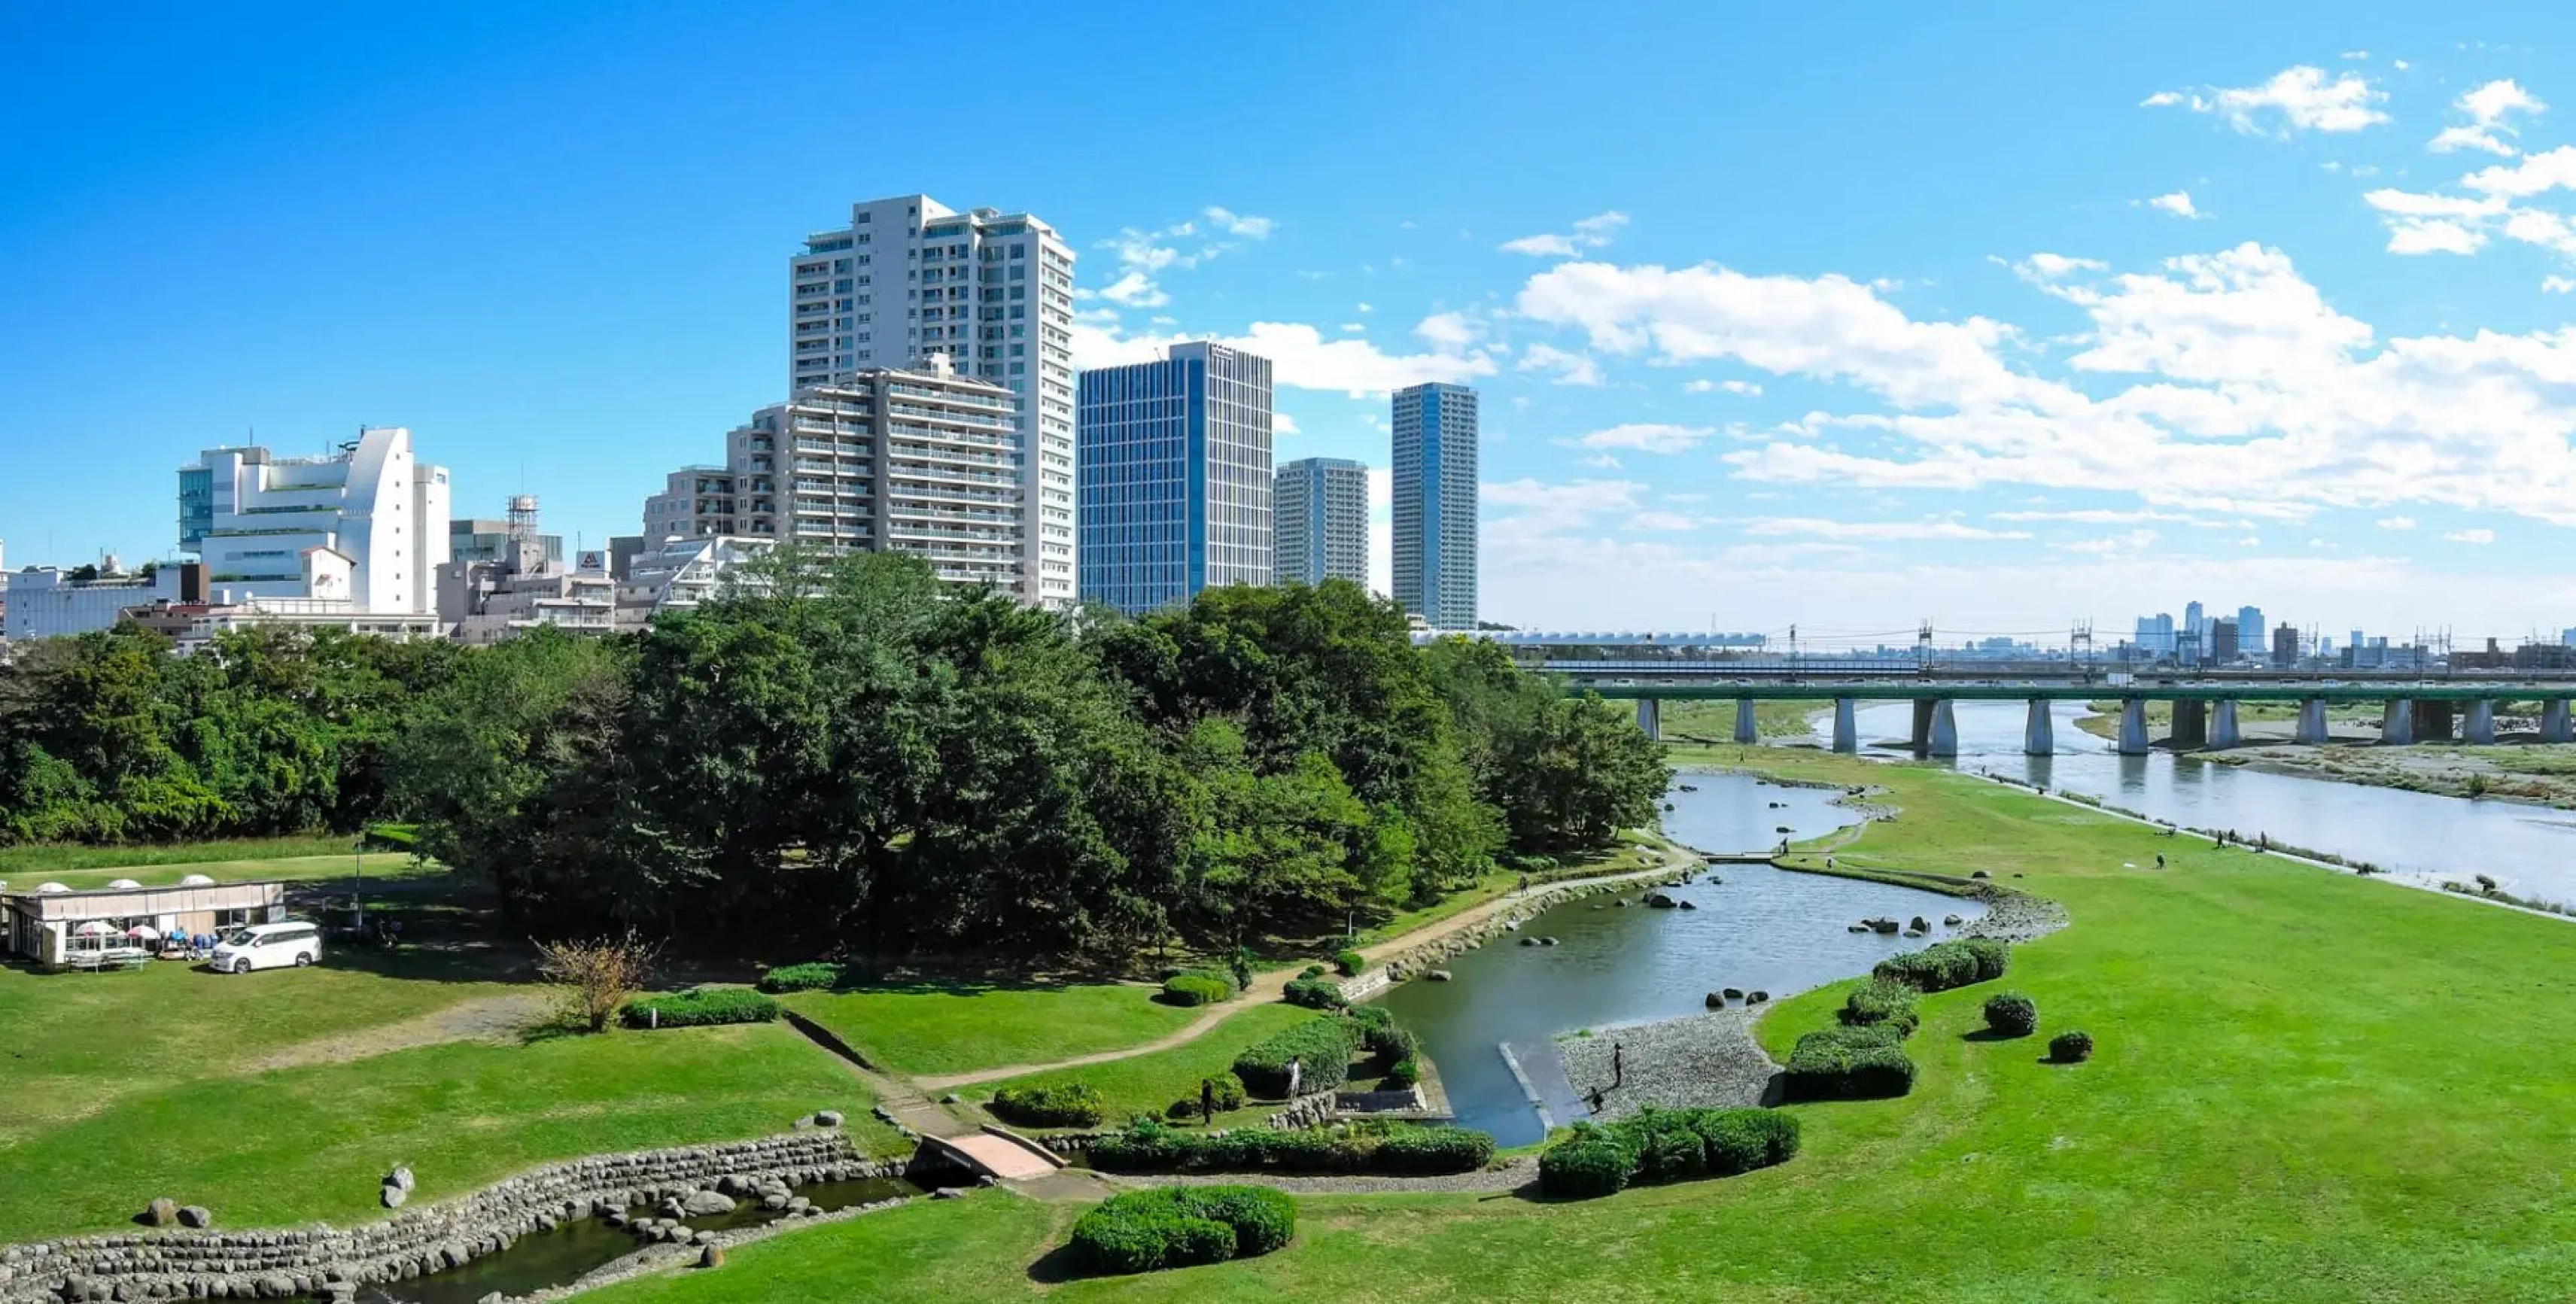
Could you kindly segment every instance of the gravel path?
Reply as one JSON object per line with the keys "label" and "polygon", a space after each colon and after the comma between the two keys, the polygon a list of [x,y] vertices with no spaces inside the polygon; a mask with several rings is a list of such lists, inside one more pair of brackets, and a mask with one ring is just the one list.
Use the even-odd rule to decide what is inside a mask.
{"label": "gravel path", "polygon": [[1959,935],[1997,938],[2017,944],[2034,940],[2064,928],[2070,920],[2063,904],[2014,890],[1998,889],[1986,894],[1987,913],[1961,927]]}
{"label": "gravel path", "polygon": [[250,1063],[249,1071],[343,1063],[428,1045],[465,1041],[506,1044],[548,1015],[552,1004],[544,992],[523,992],[470,1000],[401,1022],[350,1031],[287,1046]]}
{"label": "gravel path", "polygon": [[1295,1176],[1257,1173],[1234,1174],[1103,1175],[1104,1180],[1116,1186],[1137,1189],[1158,1186],[1194,1186],[1228,1184],[1261,1185],[1293,1194],[1360,1194],[1491,1193],[1513,1191],[1534,1183],[1538,1172],[1534,1157],[1516,1156],[1487,1169],[1469,1173],[1424,1177],[1365,1176]]}
{"label": "gravel path", "polygon": [[[1742,1107],[1762,1104],[1777,1067],[1751,1036],[1752,1010],[1725,1010],[1652,1023],[1598,1030],[1593,1036],[1561,1038],[1557,1044],[1570,1082],[1582,1096],[1600,1090],[1604,1102],[1596,1117],[1619,1118],[1648,1105],[1671,1107]],[[1614,1046],[1625,1074],[1613,1075]]]}

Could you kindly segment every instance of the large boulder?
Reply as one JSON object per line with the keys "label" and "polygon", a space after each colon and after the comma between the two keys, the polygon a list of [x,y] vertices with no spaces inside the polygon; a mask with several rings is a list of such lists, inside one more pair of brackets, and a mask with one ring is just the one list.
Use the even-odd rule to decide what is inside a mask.
{"label": "large boulder", "polygon": [[829,1128],[834,1128],[842,1126],[844,1122],[844,1116],[839,1110],[818,1110],[814,1117],[818,1126]]}
{"label": "large boulder", "polygon": [[385,1178],[385,1184],[399,1187],[408,1194],[415,1189],[415,1178],[413,1172],[406,1166],[396,1166]]}
{"label": "large boulder", "polygon": [[706,1189],[690,1193],[681,1203],[681,1212],[686,1216],[712,1216],[733,1212],[736,1207],[734,1199],[716,1190]]}
{"label": "large boulder", "polygon": [[725,1265],[725,1254],[723,1248],[718,1245],[710,1244],[703,1247],[697,1265],[702,1268],[719,1268]]}
{"label": "large boulder", "polygon": [[151,1200],[141,1219],[144,1224],[156,1228],[168,1228],[178,1224],[178,1207],[175,1201],[167,1197],[162,1197]]}
{"label": "large boulder", "polygon": [[1868,921],[1874,931],[1883,935],[1893,935],[1898,933],[1900,927],[1897,921],[1891,918],[1881,918]]}
{"label": "large boulder", "polygon": [[1724,995],[1716,991],[1712,991],[1705,994],[1704,1003],[1706,1008],[1715,1009],[1724,1008],[1727,1002]]}
{"label": "large boulder", "polygon": [[202,1229],[210,1227],[213,1220],[210,1210],[200,1205],[189,1205],[178,1208],[177,1216],[181,1226],[193,1229]]}
{"label": "large boulder", "polygon": [[1766,1003],[1769,999],[1768,991],[1758,990],[1747,993],[1746,1000],[1748,1004],[1757,1004]]}
{"label": "large boulder", "polygon": [[383,1207],[390,1209],[399,1209],[406,1203],[410,1192],[405,1188],[388,1181],[380,1188],[380,1197]]}
{"label": "large boulder", "polygon": [[1430,969],[1426,974],[1426,978],[1431,981],[1444,982],[1452,981],[1453,975],[1448,969]]}

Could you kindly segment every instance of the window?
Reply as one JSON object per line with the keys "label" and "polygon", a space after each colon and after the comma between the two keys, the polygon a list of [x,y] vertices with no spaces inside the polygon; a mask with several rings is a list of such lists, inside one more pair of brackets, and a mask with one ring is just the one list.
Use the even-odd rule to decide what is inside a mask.
{"label": "window", "polygon": [[1009,257],[1014,260],[1023,259],[1026,253],[1026,246],[1020,245],[1015,245],[1010,248]]}

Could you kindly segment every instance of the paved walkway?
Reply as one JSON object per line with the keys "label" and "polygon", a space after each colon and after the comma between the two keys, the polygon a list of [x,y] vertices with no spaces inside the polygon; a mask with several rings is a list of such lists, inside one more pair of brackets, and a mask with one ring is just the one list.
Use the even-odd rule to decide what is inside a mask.
{"label": "paved walkway", "polygon": [[[1296,969],[1283,969],[1258,976],[1237,999],[1212,1007],[1180,1030],[1154,1041],[1135,1046],[1053,1062],[1013,1065],[955,1074],[919,1076],[912,1081],[925,1091],[944,1092],[958,1087],[1112,1062],[1180,1047],[1198,1039],[1244,1008],[1282,999],[1286,983],[1295,977]],[[1478,925],[1500,914],[1523,908],[1522,898],[1517,893],[1501,896],[1411,932],[1360,948],[1361,954],[1374,964],[1423,944]],[[1543,890],[1633,882],[1700,864],[1698,857],[1689,853],[1667,851],[1656,865],[1639,870],[1543,884]]]}

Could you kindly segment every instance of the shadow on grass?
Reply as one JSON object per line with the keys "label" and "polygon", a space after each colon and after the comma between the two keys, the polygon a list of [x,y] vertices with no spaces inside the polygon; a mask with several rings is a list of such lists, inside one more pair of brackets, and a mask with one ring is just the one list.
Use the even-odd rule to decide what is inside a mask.
{"label": "shadow on grass", "polygon": [[1043,1285],[1061,1285],[1085,1278],[1091,1274],[1084,1271],[1080,1255],[1070,1243],[1053,1249],[1028,1266],[1027,1276],[1033,1283]]}
{"label": "shadow on grass", "polygon": [[2026,1033],[2015,1034],[2000,1032],[1990,1028],[1978,1028],[1962,1034],[1960,1039],[1967,1042],[1980,1043],[2026,1040],[2034,1034]]}

